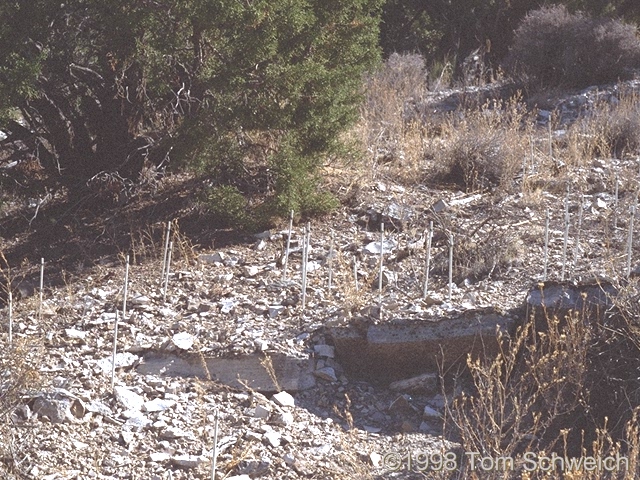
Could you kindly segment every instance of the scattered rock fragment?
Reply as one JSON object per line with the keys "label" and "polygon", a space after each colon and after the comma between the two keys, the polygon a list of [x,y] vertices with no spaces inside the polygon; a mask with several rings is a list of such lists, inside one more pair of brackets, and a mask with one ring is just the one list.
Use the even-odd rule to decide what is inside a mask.
{"label": "scattered rock fragment", "polygon": [[269,306],[268,309],[269,317],[273,319],[279,316],[285,309],[285,307],[281,305],[277,305],[275,306]]}
{"label": "scattered rock fragment", "polygon": [[156,412],[165,411],[170,409],[176,405],[176,401],[167,399],[156,398],[143,404],[142,411],[147,412]]}
{"label": "scattered rock fragment", "polygon": [[188,432],[180,428],[172,426],[168,426],[161,434],[161,438],[166,439],[175,439],[189,436]]}
{"label": "scattered rock fragment", "polygon": [[445,210],[448,206],[446,202],[442,199],[441,199],[434,203],[431,208],[435,213],[439,213]]}
{"label": "scattered rock fragment", "polygon": [[334,358],[335,354],[335,348],[332,346],[324,344],[317,344],[319,345],[314,345],[314,352],[319,356],[329,358]]}
{"label": "scattered rock fragment", "polygon": [[185,454],[183,455],[178,455],[171,458],[171,463],[179,467],[188,469],[197,468],[201,464],[208,460],[203,456],[198,456]]}
{"label": "scattered rock fragment", "polygon": [[53,423],[57,423],[72,422],[84,416],[85,408],[83,404],[79,399],[56,392],[46,392],[35,398],[32,411],[40,417],[47,417]]}
{"label": "scattered rock fragment", "polygon": [[291,407],[295,406],[295,398],[286,391],[282,391],[277,393],[272,396],[272,400],[278,405],[282,407]]}
{"label": "scattered rock fragment", "polygon": [[249,265],[251,266],[244,266],[242,270],[245,277],[254,277],[261,271],[260,267],[253,265]]}
{"label": "scattered rock fragment", "polygon": [[121,386],[114,386],[114,395],[119,404],[127,410],[140,411],[145,403],[145,399],[140,395],[130,390],[129,388]]}
{"label": "scattered rock fragment", "polygon": [[198,260],[203,263],[214,264],[222,264],[226,258],[225,254],[222,252],[217,252],[213,254],[201,254],[198,256]]}
{"label": "scattered rock fragment", "polygon": [[280,446],[282,440],[281,435],[281,434],[273,430],[264,433],[263,438],[263,439],[266,443],[272,447],[276,447]]}
{"label": "scattered rock fragment", "polygon": [[274,423],[280,425],[285,426],[289,426],[293,424],[294,420],[293,414],[292,413],[287,411],[288,412],[282,412],[277,414],[274,420]]}
{"label": "scattered rock fragment", "polygon": [[332,367],[325,366],[314,371],[314,375],[319,378],[327,381],[334,382],[338,381],[335,371]]}
{"label": "scattered rock fragment", "polygon": [[[121,368],[131,367],[135,365],[140,361],[140,357],[130,352],[118,352],[115,357],[115,365],[116,369]],[[110,357],[103,358],[97,361],[98,367],[106,374],[111,375],[112,371],[112,356],[108,356]]]}
{"label": "scattered rock fragment", "polygon": [[194,336],[186,332],[181,332],[173,335],[172,340],[173,345],[178,348],[182,350],[189,350],[193,345],[196,339]]}
{"label": "scattered rock fragment", "polygon": [[440,413],[429,405],[425,405],[423,412],[423,417],[431,419],[436,418],[440,418]]}
{"label": "scattered rock fragment", "polygon": [[171,457],[171,455],[165,452],[152,452],[150,455],[150,461],[158,463],[163,462],[169,460]]}
{"label": "scattered rock fragment", "polygon": [[84,340],[87,336],[87,332],[86,331],[82,331],[71,328],[67,328],[66,330],[65,328],[65,333],[68,338],[75,339],[80,339]]}
{"label": "scattered rock fragment", "polygon": [[265,406],[261,405],[257,405],[254,410],[253,417],[258,418],[266,419],[270,416],[271,412],[272,411]]}
{"label": "scattered rock fragment", "polygon": [[432,393],[436,391],[437,387],[437,375],[434,373],[425,373],[411,378],[395,381],[389,385],[389,389],[393,391],[401,392],[424,391],[422,392]]}

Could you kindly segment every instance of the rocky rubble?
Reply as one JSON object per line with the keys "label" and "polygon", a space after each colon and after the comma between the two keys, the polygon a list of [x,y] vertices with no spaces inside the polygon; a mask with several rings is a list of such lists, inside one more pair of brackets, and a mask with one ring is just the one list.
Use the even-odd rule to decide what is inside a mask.
{"label": "rocky rubble", "polygon": [[[265,231],[248,243],[196,252],[193,257],[184,256],[172,267],[165,302],[158,261],[131,265],[126,317],[122,318],[124,268],[120,257],[93,267],[81,281],[47,291],[40,316],[36,296],[23,299],[14,307],[14,343],[43,350],[38,360],[44,387],[27,393],[12,415],[14,458],[0,460],[8,478],[20,478],[4,467],[11,464],[26,478],[53,480],[138,478],[159,479],[210,479],[216,417],[218,421],[217,478],[237,479],[356,478],[424,478],[406,471],[392,472],[387,453],[457,451],[460,446],[443,437],[443,412],[456,392],[440,387],[434,357],[442,346],[456,358],[464,358],[478,332],[464,330],[476,319],[485,318],[485,334],[500,324],[511,330],[530,291],[543,277],[545,210],[550,211],[549,280],[560,279],[564,231],[564,189],[544,192],[538,200],[519,194],[473,194],[399,185],[381,178],[364,189],[353,205],[312,223],[305,309],[301,302],[302,224],[294,228],[286,277],[283,273],[287,230]],[[569,198],[574,230],[577,210],[583,211],[581,240],[571,235],[567,279],[583,280],[622,270],[631,182],[621,184],[619,203],[613,199],[612,169],[624,166],[620,160],[601,159],[580,173],[590,188]],[[470,256],[457,259],[455,281],[449,290],[446,266],[449,230]],[[426,297],[423,293],[426,230],[434,222],[433,269]],[[402,359],[401,353],[417,331],[433,340]],[[114,387],[111,382],[114,323],[119,327]],[[3,309],[2,345],[8,345],[7,308]],[[479,261],[493,266],[479,276],[473,266]],[[510,245],[509,254],[495,250],[491,245]],[[365,356],[353,346],[366,340]],[[381,253],[383,289],[378,291]],[[617,229],[610,226],[617,205]],[[385,240],[381,245],[380,223],[385,225]],[[431,357],[422,365],[411,359]],[[399,341],[390,353],[384,346]]]}

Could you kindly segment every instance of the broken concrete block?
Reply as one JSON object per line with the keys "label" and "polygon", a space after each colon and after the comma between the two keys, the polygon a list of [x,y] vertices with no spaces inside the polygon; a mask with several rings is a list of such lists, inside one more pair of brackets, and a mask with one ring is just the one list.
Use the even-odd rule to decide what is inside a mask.
{"label": "broken concrete block", "polygon": [[618,295],[618,290],[608,282],[597,282],[577,284],[569,282],[542,282],[528,292],[526,301],[527,313],[526,318],[534,317],[536,322],[536,330],[546,330],[546,319],[556,317],[562,321],[573,312],[577,312],[583,317],[592,321],[601,322],[608,315],[615,311],[613,299]]}
{"label": "broken concrete block", "polygon": [[515,318],[494,313],[467,311],[460,317],[438,321],[427,319],[396,320],[385,324],[363,326],[330,327],[328,332],[336,349],[336,357],[345,370],[356,376],[364,378],[387,381],[391,382],[427,372],[438,372],[440,368],[446,370],[456,365],[465,364],[468,353],[475,357],[493,357],[498,351],[497,330],[508,333],[515,331],[516,322]]}
{"label": "broken concrete block", "polygon": [[139,373],[145,375],[206,378],[220,382],[235,388],[249,388],[261,392],[276,392],[281,389],[291,392],[309,389],[315,385],[315,379],[312,373],[313,364],[312,360],[304,360],[279,354],[274,354],[270,356],[272,366],[280,388],[274,384],[273,378],[264,366],[264,355],[249,355],[233,358],[205,358],[206,369],[203,365],[201,356],[197,354],[185,354],[175,355],[168,353],[149,352],[144,357],[144,361],[136,368]]}

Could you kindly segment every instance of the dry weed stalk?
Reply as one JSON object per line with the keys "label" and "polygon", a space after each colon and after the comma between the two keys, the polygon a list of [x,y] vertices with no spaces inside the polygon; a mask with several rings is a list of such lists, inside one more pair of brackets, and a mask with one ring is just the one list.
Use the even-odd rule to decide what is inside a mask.
{"label": "dry weed stalk", "polygon": [[358,273],[358,262],[355,256],[350,259],[339,249],[336,252],[336,265],[334,268],[334,279],[335,277],[334,291],[337,298],[341,298],[345,311],[348,315],[357,313],[365,306],[368,300],[361,290],[357,277]]}
{"label": "dry weed stalk", "polygon": [[522,167],[522,160],[529,152],[528,142],[531,132],[531,122],[525,120],[529,114],[517,96],[508,101],[495,101],[484,104],[480,109],[458,112],[454,115],[450,115],[442,125],[438,141],[429,143],[423,157],[433,160],[430,174],[435,180],[448,184],[452,184],[469,192],[491,189],[510,190],[514,185],[514,180]]}
{"label": "dry weed stalk", "polygon": [[593,114],[585,116],[570,127],[567,134],[567,140],[563,155],[563,159],[568,165],[583,166],[594,158],[603,157],[609,157],[622,158],[629,155],[637,154],[640,150],[640,99],[636,93],[623,93],[618,100],[605,99],[593,106]]}
{"label": "dry weed stalk", "polygon": [[[514,458],[521,467],[522,453],[546,451],[556,448],[559,438],[554,429],[558,422],[566,418],[585,398],[584,385],[587,366],[586,357],[590,339],[589,331],[580,315],[572,315],[562,322],[555,318],[547,319],[548,328],[546,332],[534,332],[532,321],[520,327],[512,338],[508,338],[498,330],[499,351],[495,358],[482,360],[469,357],[467,363],[473,383],[473,393],[464,393],[447,407],[447,416],[460,434],[464,450],[468,452],[479,452],[482,456]],[[503,471],[479,477],[478,473],[469,470],[467,478],[510,478]]]}
{"label": "dry weed stalk", "polygon": [[406,175],[407,180],[419,170],[423,147],[424,130],[419,118],[415,118],[414,107],[420,104],[427,92],[426,69],[424,59],[418,55],[403,55],[393,54],[382,67],[367,78],[365,88],[366,96],[361,112],[360,121],[354,130],[358,143],[362,144],[363,158],[367,158],[365,168],[370,170],[370,178],[375,179],[380,166],[386,163],[399,161],[404,167],[393,172],[399,176]]}
{"label": "dry weed stalk", "polygon": [[275,388],[276,388],[277,392],[281,392],[282,388],[279,383],[277,376],[271,357],[266,353],[264,357],[260,362],[260,363],[266,371],[272,381]]}
{"label": "dry weed stalk", "polygon": [[40,375],[37,366],[45,353],[40,345],[27,342],[19,338],[10,348],[3,348],[0,357],[0,459],[0,477],[9,479],[9,472],[17,476],[13,478],[26,478],[27,472],[31,466],[29,460],[31,450],[36,440],[29,429],[15,423],[13,416],[17,408],[23,401],[23,395],[40,390],[44,382],[44,378]]}
{"label": "dry weed stalk", "polygon": [[195,264],[197,260],[197,254],[195,253],[196,245],[193,244],[187,235],[181,232],[178,222],[174,222],[173,233],[172,231],[171,239],[176,247],[180,258],[184,260],[188,264]]}
{"label": "dry weed stalk", "polygon": [[[154,226],[148,226],[143,229],[139,227],[135,228],[131,225],[129,234],[130,242],[129,251],[131,252],[132,264],[138,264],[143,260],[152,258],[154,259],[158,257],[158,246],[154,237]],[[120,252],[121,256],[125,254],[124,252]]]}
{"label": "dry weed stalk", "polygon": [[3,288],[7,296],[8,320],[8,343],[11,348],[13,344],[13,281],[11,272],[11,268],[3,252],[0,252],[0,258],[4,263],[6,270],[4,269],[0,270],[5,281]]}
{"label": "dry weed stalk", "polygon": [[167,267],[167,260],[169,248],[169,243],[171,235],[171,226],[172,222],[169,221],[165,230],[164,239],[163,260],[162,265],[161,282],[161,286],[165,281],[165,275]]}

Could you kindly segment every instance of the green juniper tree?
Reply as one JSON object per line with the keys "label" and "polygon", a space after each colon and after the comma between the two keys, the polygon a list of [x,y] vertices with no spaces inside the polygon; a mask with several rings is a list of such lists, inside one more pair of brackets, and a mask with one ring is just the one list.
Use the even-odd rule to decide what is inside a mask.
{"label": "green juniper tree", "polygon": [[234,188],[243,193],[259,188],[279,211],[313,209],[318,199],[314,178],[321,160],[339,145],[339,134],[354,120],[359,102],[362,73],[378,60],[379,0],[71,0],[12,0],[0,3],[0,129],[8,133],[4,146],[19,144],[38,159],[44,168],[72,193],[81,192],[88,180],[104,171],[135,180],[145,160],[158,164],[169,158],[177,164],[193,163],[209,173],[212,184]]}

